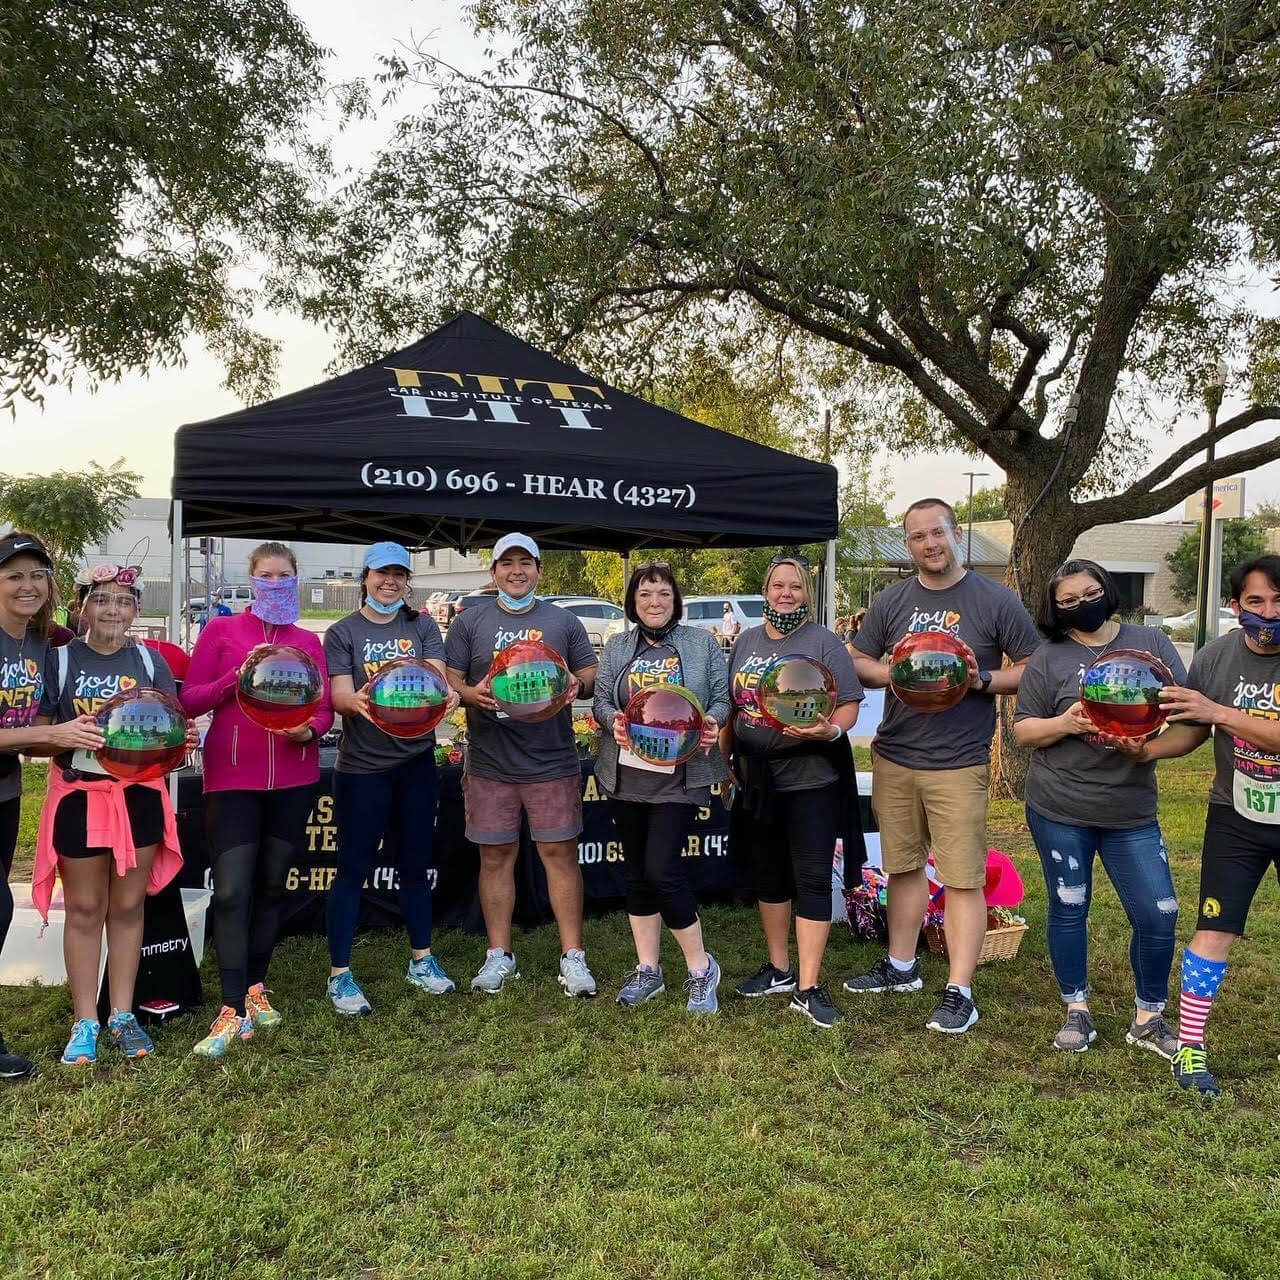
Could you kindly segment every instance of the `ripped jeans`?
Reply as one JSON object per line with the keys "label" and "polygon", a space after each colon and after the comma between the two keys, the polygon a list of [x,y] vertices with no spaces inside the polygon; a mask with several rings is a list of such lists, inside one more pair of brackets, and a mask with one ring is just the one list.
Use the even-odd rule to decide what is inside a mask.
{"label": "ripped jeans", "polygon": [[1087,921],[1092,896],[1094,855],[1099,855],[1131,925],[1130,960],[1135,979],[1137,1008],[1158,1012],[1164,1009],[1174,951],[1178,904],[1158,822],[1134,828],[1118,829],[1063,824],[1050,820],[1027,805],[1027,821],[1039,853],[1045,877],[1048,898],[1047,927],[1048,950],[1064,1003],[1087,1000]]}

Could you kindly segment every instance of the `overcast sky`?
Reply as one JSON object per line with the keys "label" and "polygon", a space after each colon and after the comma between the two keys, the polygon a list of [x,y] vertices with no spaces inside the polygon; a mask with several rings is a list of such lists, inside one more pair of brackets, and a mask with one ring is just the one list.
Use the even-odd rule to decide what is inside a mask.
{"label": "overcast sky", "polygon": [[[96,390],[52,388],[43,406],[22,405],[12,425],[0,425],[5,437],[4,470],[19,473],[81,468],[93,459],[106,463],[122,455],[142,475],[144,496],[169,496],[173,433],[177,426],[238,409],[242,402],[221,387],[222,372],[218,363],[193,341],[185,368],[134,376]],[[320,42],[336,51],[331,70],[335,79],[373,75],[378,55],[413,37],[429,37],[449,61],[476,64],[481,55],[457,14],[459,5],[439,0],[364,0],[356,7],[327,0],[294,0]],[[893,506],[900,507],[923,493],[953,499],[964,495],[968,484],[964,471],[990,471],[977,485],[997,483],[1002,478],[992,463],[958,456],[932,455],[890,460],[894,490]],[[267,316],[261,326],[285,344],[276,391],[283,395],[321,380],[333,351],[326,334],[290,316]],[[1264,497],[1280,498],[1279,461],[1251,475],[1246,486],[1249,505]],[[345,143],[350,155],[368,154],[379,138],[381,126],[370,124]],[[1272,422],[1236,437],[1231,449],[1268,440],[1278,429]],[[1188,415],[1186,423],[1174,429],[1174,444],[1190,438],[1203,428],[1202,414]],[[1234,403],[1229,393],[1223,412],[1231,412]]]}

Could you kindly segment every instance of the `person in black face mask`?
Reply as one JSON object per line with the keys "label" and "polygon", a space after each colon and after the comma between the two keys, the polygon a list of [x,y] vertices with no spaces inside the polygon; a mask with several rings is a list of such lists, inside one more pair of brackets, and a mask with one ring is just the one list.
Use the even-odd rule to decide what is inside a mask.
{"label": "person in black face mask", "polygon": [[1108,571],[1090,560],[1071,559],[1055,570],[1042,600],[1036,621],[1048,640],[1028,661],[1019,690],[1014,729],[1016,741],[1032,750],[1025,791],[1027,821],[1039,853],[1046,881],[1048,949],[1068,1017],[1052,1042],[1055,1048],[1083,1053],[1097,1035],[1088,1005],[1087,934],[1094,857],[1099,855],[1133,927],[1131,958],[1135,981],[1135,1012],[1125,1040],[1172,1060],[1178,1046],[1175,1035],[1162,1017],[1175,945],[1178,905],[1158,820],[1155,769],[1098,732],[1083,711],[1079,697],[1082,673],[1110,649],[1148,651],[1167,665],[1180,685],[1185,679],[1183,664],[1164,632],[1113,620],[1120,596]]}

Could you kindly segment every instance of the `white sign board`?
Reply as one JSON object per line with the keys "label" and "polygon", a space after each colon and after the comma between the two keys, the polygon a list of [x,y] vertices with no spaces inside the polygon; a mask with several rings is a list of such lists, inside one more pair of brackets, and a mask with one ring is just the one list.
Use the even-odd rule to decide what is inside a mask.
{"label": "white sign board", "polygon": [[314,587],[310,589],[310,600],[313,605],[324,605],[325,592],[323,587]]}
{"label": "white sign board", "polygon": [[[1245,476],[1234,476],[1220,479],[1213,484],[1213,518],[1217,520],[1242,518],[1245,513]],[[1186,498],[1184,509],[1184,520],[1198,523],[1203,517],[1203,489]]]}

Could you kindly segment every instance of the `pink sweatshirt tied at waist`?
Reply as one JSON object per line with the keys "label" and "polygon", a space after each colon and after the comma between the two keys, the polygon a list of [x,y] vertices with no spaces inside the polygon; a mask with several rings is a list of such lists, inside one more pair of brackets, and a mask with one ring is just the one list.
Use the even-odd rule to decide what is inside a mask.
{"label": "pink sweatshirt tied at waist", "polygon": [[320,775],[318,742],[299,743],[261,728],[243,714],[234,695],[240,667],[250,651],[266,643],[294,646],[310,655],[324,677],[322,701],[311,723],[319,736],[331,729],[334,717],[328,686],[327,666],[320,640],[315,633],[295,625],[266,625],[250,611],[231,617],[215,617],[205,625],[197,641],[180,695],[183,708],[194,717],[213,711],[213,719],[203,745],[204,790],[273,790],[314,784]]}

